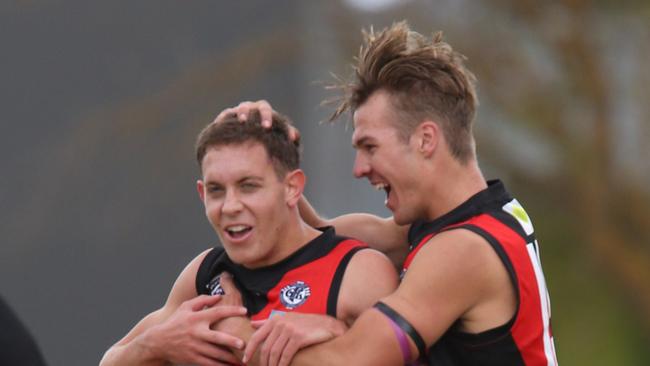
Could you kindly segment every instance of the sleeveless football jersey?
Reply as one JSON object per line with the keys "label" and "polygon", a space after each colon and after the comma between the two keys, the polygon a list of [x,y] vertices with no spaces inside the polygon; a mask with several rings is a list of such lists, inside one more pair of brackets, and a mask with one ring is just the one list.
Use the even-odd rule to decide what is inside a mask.
{"label": "sleeveless football jersey", "polygon": [[469,230],[481,236],[495,250],[509,274],[516,292],[518,302],[515,314],[505,325],[476,334],[460,332],[452,326],[428,351],[427,359],[430,365],[473,365],[496,366],[519,365],[557,365],[550,323],[551,314],[548,294],[540,262],[538,245],[530,219],[518,201],[512,198],[500,181],[488,181],[488,187],[448,213],[433,221],[413,223],[409,231],[410,252],[403,266],[402,276],[406,272],[417,253],[432,237],[443,231],[457,229]]}
{"label": "sleeveless football jersey", "polygon": [[259,320],[268,318],[277,312],[292,312],[325,314],[336,317],[338,296],[344,272],[352,256],[359,250],[368,247],[361,242],[336,235],[333,227],[328,227],[316,238],[283,260],[270,266],[254,269],[248,269],[231,261],[226,252],[218,246],[208,253],[198,269],[196,281],[196,289],[199,294],[215,294],[220,292],[219,276],[224,270],[233,275],[235,284],[241,293],[244,304],[252,320]]}

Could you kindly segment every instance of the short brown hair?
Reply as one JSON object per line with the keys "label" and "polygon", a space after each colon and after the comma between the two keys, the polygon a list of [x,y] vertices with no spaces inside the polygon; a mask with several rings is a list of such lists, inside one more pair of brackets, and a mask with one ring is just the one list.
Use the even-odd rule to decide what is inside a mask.
{"label": "short brown hair", "polygon": [[288,172],[299,168],[300,162],[300,139],[290,140],[289,131],[290,119],[278,113],[273,114],[271,128],[262,127],[260,114],[256,111],[250,114],[246,122],[240,122],[235,114],[227,115],[223,120],[211,122],[199,133],[196,144],[196,157],[200,170],[202,166],[202,162],[209,148],[227,145],[237,145],[249,142],[257,142],[263,145],[278,177],[282,179]]}
{"label": "short brown hair", "polygon": [[465,56],[454,51],[449,44],[442,42],[442,32],[435,33],[431,40],[418,33],[411,30],[406,22],[399,22],[377,33],[372,30],[363,32],[364,40],[354,70],[355,76],[351,82],[344,82],[334,87],[343,90],[344,94],[338,107],[331,118],[332,121],[347,110],[354,111],[365,102],[374,92],[381,90],[389,92],[393,106],[399,117],[396,127],[400,136],[406,141],[420,123],[426,119],[433,119],[439,123],[453,156],[464,163],[474,155],[474,141],[472,135],[472,125],[478,103],[475,88],[476,77],[464,66]]}

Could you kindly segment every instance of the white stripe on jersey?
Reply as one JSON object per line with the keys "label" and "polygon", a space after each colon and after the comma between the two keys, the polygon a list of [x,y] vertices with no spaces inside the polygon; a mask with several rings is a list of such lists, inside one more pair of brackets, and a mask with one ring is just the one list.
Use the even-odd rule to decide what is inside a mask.
{"label": "white stripe on jersey", "polygon": [[547,366],[556,366],[557,362],[555,354],[555,350],[553,338],[550,332],[550,318],[551,316],[550,301],[540,261],[536,251],[537,243],[527,243],[528,253],[533,266],[537,281],[540,301],[541,305],[542,320],[544,325],[543,336],[544,349],[547,361]]}

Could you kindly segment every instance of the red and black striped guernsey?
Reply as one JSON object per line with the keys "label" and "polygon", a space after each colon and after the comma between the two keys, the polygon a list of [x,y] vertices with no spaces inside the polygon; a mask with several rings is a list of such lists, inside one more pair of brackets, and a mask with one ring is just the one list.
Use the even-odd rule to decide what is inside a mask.
{"label": "red and black striped guernsey", "polygon": [[488,181],[488,187],[448,213],[431,222],[417,222],[412,225],[409,232],[410,252],[403,266],[403,273],[407,271],[411,262],[421,248],[435,235],[445,230],[464,229],[469,230],[481,236],[495,250],[509,274],[518,297],[517,309],[511,320],[501,326],[476,334],[460,332],[452,326],[434,345],[429,348],[427,358],[430,365],[446,366],[451,365],[473,365],[494,366],[523,365],[532,366],[557,364],[550,323],[551,315],[549,298],[540,262],[538,244],[535,238],[532,224],[526,212],[516,199],[512,198],[500,181]]}

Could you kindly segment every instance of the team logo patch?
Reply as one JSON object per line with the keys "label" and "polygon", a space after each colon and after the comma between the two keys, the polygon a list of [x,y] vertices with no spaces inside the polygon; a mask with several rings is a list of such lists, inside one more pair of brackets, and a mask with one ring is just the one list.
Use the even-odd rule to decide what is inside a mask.
{"label": "team logo patch", "polygon": [[310,295],[311,291],[309,286],[302,281],[298,281],[294,283],[289,285],[288,285],[281,289],[280,294],[280,299],[282,303],[286,308],[291,310],[296,308],[304,304]]}
{"label": "team logo patch", "polygon": [[207,287],[209,291],[211,296],[218,295],[223,295],[226,293],[223,289],[220,284],[220,275],[217,275],[208,283],[206,287]]}

